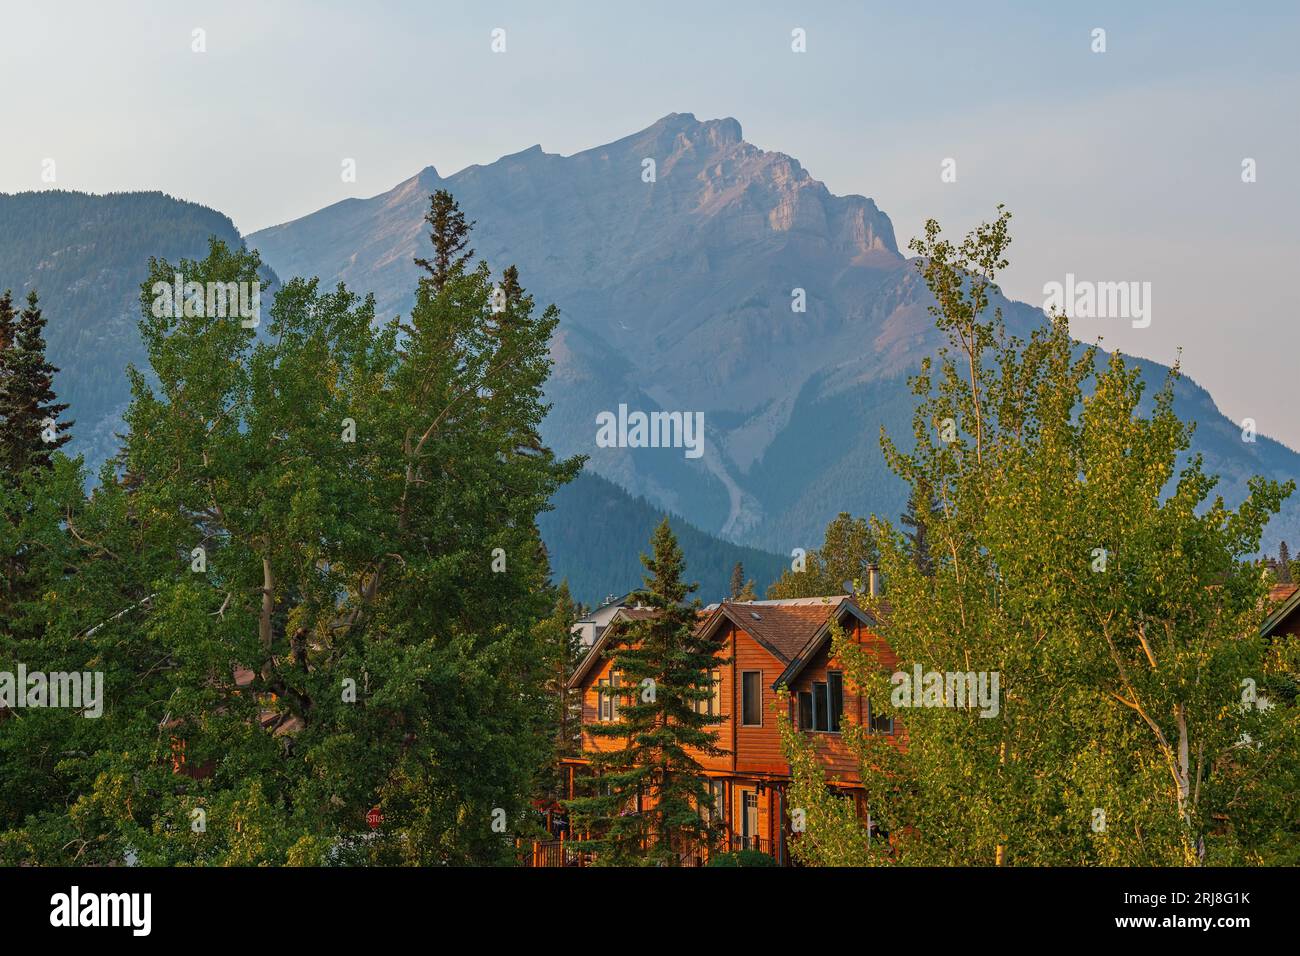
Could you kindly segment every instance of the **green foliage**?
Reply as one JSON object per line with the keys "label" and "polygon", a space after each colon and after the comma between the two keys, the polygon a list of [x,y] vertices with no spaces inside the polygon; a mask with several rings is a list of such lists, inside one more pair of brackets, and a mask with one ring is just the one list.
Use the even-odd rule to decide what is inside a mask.
{"label": "green foliage", "polygon": [[44,333],[45,322],[36,293],[34,289],[28,294],[26,306],[16,320],[8,290],[0,298],[0,466],[6,476],[18,475],[27,469],[49,467],[52,454],[71,440],[67,430],[72,423],[58,420],[68,404],[56,402],[53,387],[54,375],[58,370],[46,360]]}
{"label": "green foliage", "polygon": [[[151,255],[162,255],[174,260],[203,257],[211,235],[237,247],[242,241],[229,217],[199,204],[175,199],[160,192],[95,195],[59,190],[0,195],[0,289],[12,287],[19,296],[38,286],[50,323],[46,333],[48,359],[60,369],[53,386],[78,424],[71,449],[84,455],[93,468],[116,452],[121,413],[130,399],[129,383],[123,372],[128,364],[146,365],[143,343],[136,331],[139,285]],[[274,281],[274,274],[263,265],[263,287]]]}
{"label": "green foliage", "polygon": [[[529,826],[529,801],[556,745],[553,654],[538,623],[555,605],[535,518],[581,461],[559,461],[537,441],[555,307],[538,314],[521,288],[495,313],[488,266],[455,273],[439,290],[422,283],[410,320],[376,324],[371,300],[296,279],[277,292],[264,339],[226,318],[153,316],[151,286],[181,271],[190,281],[252,282],[261,268],[257,255],[214,240],[203,260],[152,261],[141,289],[141,331],[150,371],[132,370],[125,446],[88,500],[71,501],[81,475],[60,455],[45,486],[29,486],[31,521],[5,540],[6,551],[52,535],[76,555],[48,578],[39,636],[16,648],[31,667],[85,667],[104,671],[107,701],[97,721],[49,708],[9,718],[0,751],[5,816],[0,858],[10,862],[114,864],[129,856],[147,864],[496,863],[513,860],[513,835]],[[383,827],[371,835],[363,819],[374,805],[383,808]]]}
{"label": "green foliage", "polygon": [[799,571],[789,568],[768,589],[767,598],[784,599],[844,594],[846,584],[860,587],[866,579],[868,566],[876,562],[878,554],[873,531],[866,520],[842,512],[827,527],[823,546],[806,554],[804,570]]}
{"label": "green foliage", "polygon": [[782,746],[791,766],[791,781],[787,794],[787,803],[791,810],[791,824],[794,831],[788,845],[791,856],[800,864],[817,866],[865,866],[882,862],[881,852],[874,852],[865,828],[860,826],[852,800],[835,792],[829,785],[813,742],[793,725],[789,715],[788,693],[783,687],[777,709]]}
{"label": "green foliage", "polygon": [[[568,688],[568,682],[584,652],[580,636],[573,631],[582,609],[572,600],[567,581],[562,581],[555,592],[555,601],[552,613],[537,623],[535,630],[538,646],[544,656],[547,672],[545,689],[553,707],[554,753],[556,758],[576,755],[581,749],[582,696],[580,690]],[[548,766],[541,790],[557,800],[565,794],[568,774],[561,768],[557,759]]]}
{"label": "green foliage", "polygon": [[[1077,347],[1059,315],[1022,341],[1005,333],[999,312],[985,312],[996,275],[1006,265],[1007,214],[953,246],[932,221],[913,250],[937,303],[933,314],[950,341],[936,370],[927,362],[912,383],[918,400],[911,453],[881,436],[890,465],[916,490],[933,492],[940,508],[928,522],[934,574],[922,573],[904,536],[887,521],[873,522],[889,593],[881,635],[898,654],[900,671],[998,673],[1001,685],[996,716],[968,706],[918,706],[901,695],[870,650],[837,637],[833,644],[850,680],[907,733],[905,751],[891,737],[854,730],[845,735],[859,755],[872,816],[894,835],[890,859],[903,863],[1173,865],[1206,862],[1273,862],[1294,857],[1298,824],[1280,795],[1300,785],[1296,752],[1297,710],[1278,695],[1269,709],[1243,705],[1243,685],[1293,679],[1295,662],[1258,639],[1263,583],[1251,560],[1265,525],[1294,485],[1253,479],[1249,496],[1236,511],[1226,508],[1197,457],[1182,460],[1192,431],[1174,414],[1172,376],[1143,412],[1141,375],[1116,354],[1098,368],[1095,349]],[[812,820],[813,843],[827,844],[858,822]],[[816,782],[805,768],[803,786]]]}
{"label": "green foliage", "polygon": [[616,720],[588,725],[587,732],[619,742],[617,749],[591,753],[591,795],[569,802],[577,825],[593,834],[584,844],[605,865],[647,864],[677,865],[687,853],[715,839],[717,823],[699,814],[698,808],[711,806],[705,775],[693,753],[712,755],[721,753],[709,728],[723,721],[723,716],[700,713],[699,703],[713,696],[711,671],[724,662],[725,642],[717,636],[703,637],[696,629],[698,602],[687,603],[696,585],[683,583],[683,554],[665,518],[652,537],[652,556],[642,558],[647,571],[644,589],[635,593],[636,601],[655,613],[616,627],[606,652],[621,683],[612,691],[617,707]]}
{"label": "green foliage", "polygon": [[772,855],[755,850],[742,850],[738,851],[714,854],[710,856],[708,866],[732,868],[737,867],[774,867],[778,865],[776,861]]}

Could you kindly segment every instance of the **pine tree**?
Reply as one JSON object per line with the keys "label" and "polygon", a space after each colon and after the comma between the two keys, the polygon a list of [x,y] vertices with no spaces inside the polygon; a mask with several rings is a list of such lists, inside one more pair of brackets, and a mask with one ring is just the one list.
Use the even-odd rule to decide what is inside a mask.
{"label": "pine tree", "polygon": [[581,608],[573,601],[568,584],[565,579],[555,590],[555,600],[552,614],[538,623],[539,641],[545,655],[548,669],[547,692],[553,702],[552,735],[554,742],[554,754],[543,780],[542,789],[549,797],[563,796],[565,781],[561,778],[558,758],[575,755],[580,749],[582,704],[581,692],[567,685],[583,653],[580,635],[573,631]]}
{"label": "pine tree", "polygon": [[1277,571],[1277,582],[1281,584],[1290,584],[1293,580],[1291,570],[1291,560],[1287,543],[1284,539],[1280,544]]}
{"label": "pine tree", "polygon": [[444,189],[440,189],[430,196],[430,208],[424,219],[431,227],[430,241],[435,251],[432,260],[417,257],[414,262],[429,273],[428,280],[436,291],[441,291],[453,276],[464,271],[475,250],[468,248],[469,234],[475,223],[466,221],[465,217],[451,193]]}
{"label": "pine tree", "polygon": [[26,307],[13,325],[8,293],[0,302],[0,343],[9,339],[9,347],[0,352],[0,462],[8,475],[14,476],[32,467],[47,469],[51,466],[53,452],[67,443],[71,436],[66,432],[72,422],[58,422],[58,417],[68,406],[55,400],[53,381],[57,369],[46,360],[43,330],[46,323],[39,306],[37,293],[33,290],[28,294]]}
{"label": "pine tree", "polygon": [[683,583],[684,558],[666,518],[652,534],[652,557],[642,557],[647,573],[635,599],[655,612],[651,617],[617,625],[607,652],[622,689],[615,721],[588,725],[588,732],[620,742],[618,748],[592,756],[594,795],[570,802],[576,821],[593,835],[586,843],[602,864],[621,865],[633,863],[676,865],[688,853],[715,838],[717,825],[698,810],[711,804],[702,769],[693,754],[714,755],[721,753],[711,728],[724,718],[700,712],[699,704],[713,695],[711,671],[723,663],[724,641],[716,637],[704,638],[697,629],[698,601],[686,602],[696,585]]}
{"label": "pine tree", "polygon": [[734,565],[731,577],[729,596],[732,601],[739,600],[739,596],[744,587],[744,571],[742,562],[738,562]]}
{"label": "pine tree", "polygon": [[[18,400],[17,396],[11,393],[17,361],[16,334],[17,314],[13,307],[11,290],[5,290],[0,297],[0,465],[7,465],[9,457],[9,421]],[[4,466],[0,474],[8,485],[17,480],[17,473]]]}
{"label": "pine tree", "polygon": [[[6,290],[0,296],[0,359],[13,346],[16,335],[16,322],[17,314],[13,307],[11,290]],[[4,374],[4,366],[0,365],[0,374]]]}

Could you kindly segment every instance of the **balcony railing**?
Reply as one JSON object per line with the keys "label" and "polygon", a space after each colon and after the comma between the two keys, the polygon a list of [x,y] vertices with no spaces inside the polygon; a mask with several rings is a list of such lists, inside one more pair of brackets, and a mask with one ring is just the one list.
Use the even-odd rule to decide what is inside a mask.
{"label": "balcony railing", "polygon": [[753,850],[773,856],[772,841],[754,836],[732,835],[730,846],[731,852],[738,852],[744,850]]}

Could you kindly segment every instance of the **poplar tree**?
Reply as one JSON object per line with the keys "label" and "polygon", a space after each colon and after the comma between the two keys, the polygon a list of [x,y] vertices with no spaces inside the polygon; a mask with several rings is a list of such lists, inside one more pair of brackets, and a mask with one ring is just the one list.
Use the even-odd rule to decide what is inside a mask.
{"label": "poplar tree", "polygon": [[[881,617],[880,635],[898,655],[898,672],[998,674],[1000,691],[990,712],[895,681],[870,649],[837,635],[832,644],[850,683],[870,697],[874,714],[893,716],[907,740],[850,726],[844,737],[858,752],[871,817],[893,836],[888,843],[844,840],[823,832],[804,844],[818,863],[816,847],[858,846],[876,862],[962,865],[1184,865],[1294,861],[1299,828],[1285,796],[1300,786],[1298,713],[1291,698],[1273,693],[1270,707],[1258,706],[1255,689],[1286,684],[1296,672],[1295,644],[1266,646],[1259,637],[1265,585],[1253,562],[1263,530],[1295,484],[1253,478],[1246,499],[1234,510],[1213,494],[1216,481],[1187,450],[1191,429],[1173,411],[1177,367],[1147,403],[1140,373],[1116,353],[1105,362],[1070,338],[1066,317],[1053,314],[1024,340],[1008,333],[991,301],[1009,242],[1008,213],[953,244],[932,220],[913,247],[948,346],[911,381],[918,401],[909,448],[882,434],[887,462],[915,491],[932,490],[939,507],[928,523],[934,574],[922,574],[904,536],[886,520],[873,523],[889,588],[888,604],[863,598]],[[810,815],[809,827],[861,827],[861,821]]]}
{"label": "poplar tree", "polygon": [[712,843],[719,824],[708,815],[711,800],[698,756],[722,754],[712,729],[725,718],[704,713],[700,704],[713,696],[712,670],[725,662],[725,642],[719,637],[703,637],[698,629],[698,601],[687,602],[696,585],[683,582],[683,555],[666,518],[651,535],[652,555],[641,557],[646,569],[643,589],[635,593],[636,602],[654,611],[650,617],[617,624],[607,652],[622,687],[611,691],[617,706],[617,720],[586,725],[589,733],[618,742],[617,749],[592,753],[592,795],[570,802],[577,825],[592,832],[585,848],[595,852],[599,863],[609,865],[678,865],[686,856]]}

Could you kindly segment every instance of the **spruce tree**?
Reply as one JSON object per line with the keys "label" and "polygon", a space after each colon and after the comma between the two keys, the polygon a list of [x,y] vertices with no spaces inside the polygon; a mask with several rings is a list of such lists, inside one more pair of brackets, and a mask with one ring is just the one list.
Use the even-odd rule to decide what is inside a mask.
{"label": "spruce tree", "polygon": [[737,601],[744,587],[744,571],[742,562],[738,562],[734,565],[731,577],[730,584],[729,596],[732,601]]}
{"label": "spruce tree", "polygon": [[449,191],[440,189],[430,196],[430,209],[424,218],[431,228],[430,239],[434,252],[432,260],[417,257],[414,262],[430,274],[428,280],[432,285],[435,292],[441,291],[454,274],[463,272],[474,253],[473,248],[468,248],[469,234],[475,223],[467,222],[455,199]]}
{"label": "spruce tree", "polygon": [[[11,392],[14,375],[14,368],[17,363],[16,336],[17,314],[13,307],[11,290],[6,290],[0,296],[0,465],[8,465],[7,440],[9,432],[10,409],[17,399]],[[6,484],[12,484],[18,475],[5,466],[0,472]]]}
{"label": "spruce tree", "polygon": [[554,744],[553,758],[543,776],[541,790],[549,797],[563,796],[565,782],[558,759],[576,754],[580,750],[582,705],[581,692],[568,687],[568,682],[583,653],[581,638],[574,630],[581,609],[573,600],[568,584],[565,579],[555,590],[554,606],[551,614],[538,623],[537,632],[548,671],[546,690],[552,704],[550,731]]}
{"label": "spruce tree", "polygon": [[578,825],[592,833],[585,846],[597,853],[597,862],[610,865],[643,864],[675,865],[716,836],[716,824],[699,811],[711,803],[697,755],[720,755],[712,727],[724,718],[700,712],[699,704],[713,695],[711,671],[723,663],[724,641],[717,637],[704,638],[697,628],[698,601],[686,602],[697,585],[682,582],[684,563],[680,548],[666,518],[652,534],[652,556],[641,558],[647,570],[643,589],[635,593],[637,602],[655,611],[650,617],[617,625],[607,652],[623,689],[617,698],[617,720],[588,725],[589,733],[620,742],[617,749],[592,755],[594,794],[570,803]]}
{"label": "spruce tree", "polygon": [[1280,544],[1277,572],[1277,581],[1281,584],[1288,584],[1292,583],[1291,560],[1287,543],[1284,539]]}
{"label": "spruce tree", "polygon": [[69,407],[56,401],[52,382],[58,369],[46,360],[43,330],[46,323],[39,306],[37,293],[33,290],[28,294],[26,306],[14,326],[8,294],[0,301],[0,343],[7,339],[10,345],[0,353],[0,462],[8,475],[14,476],[32,467],[47,469],[51,466],[53,452],[71,440],[67,430],[72,423],[58,421],[58,416]]}

